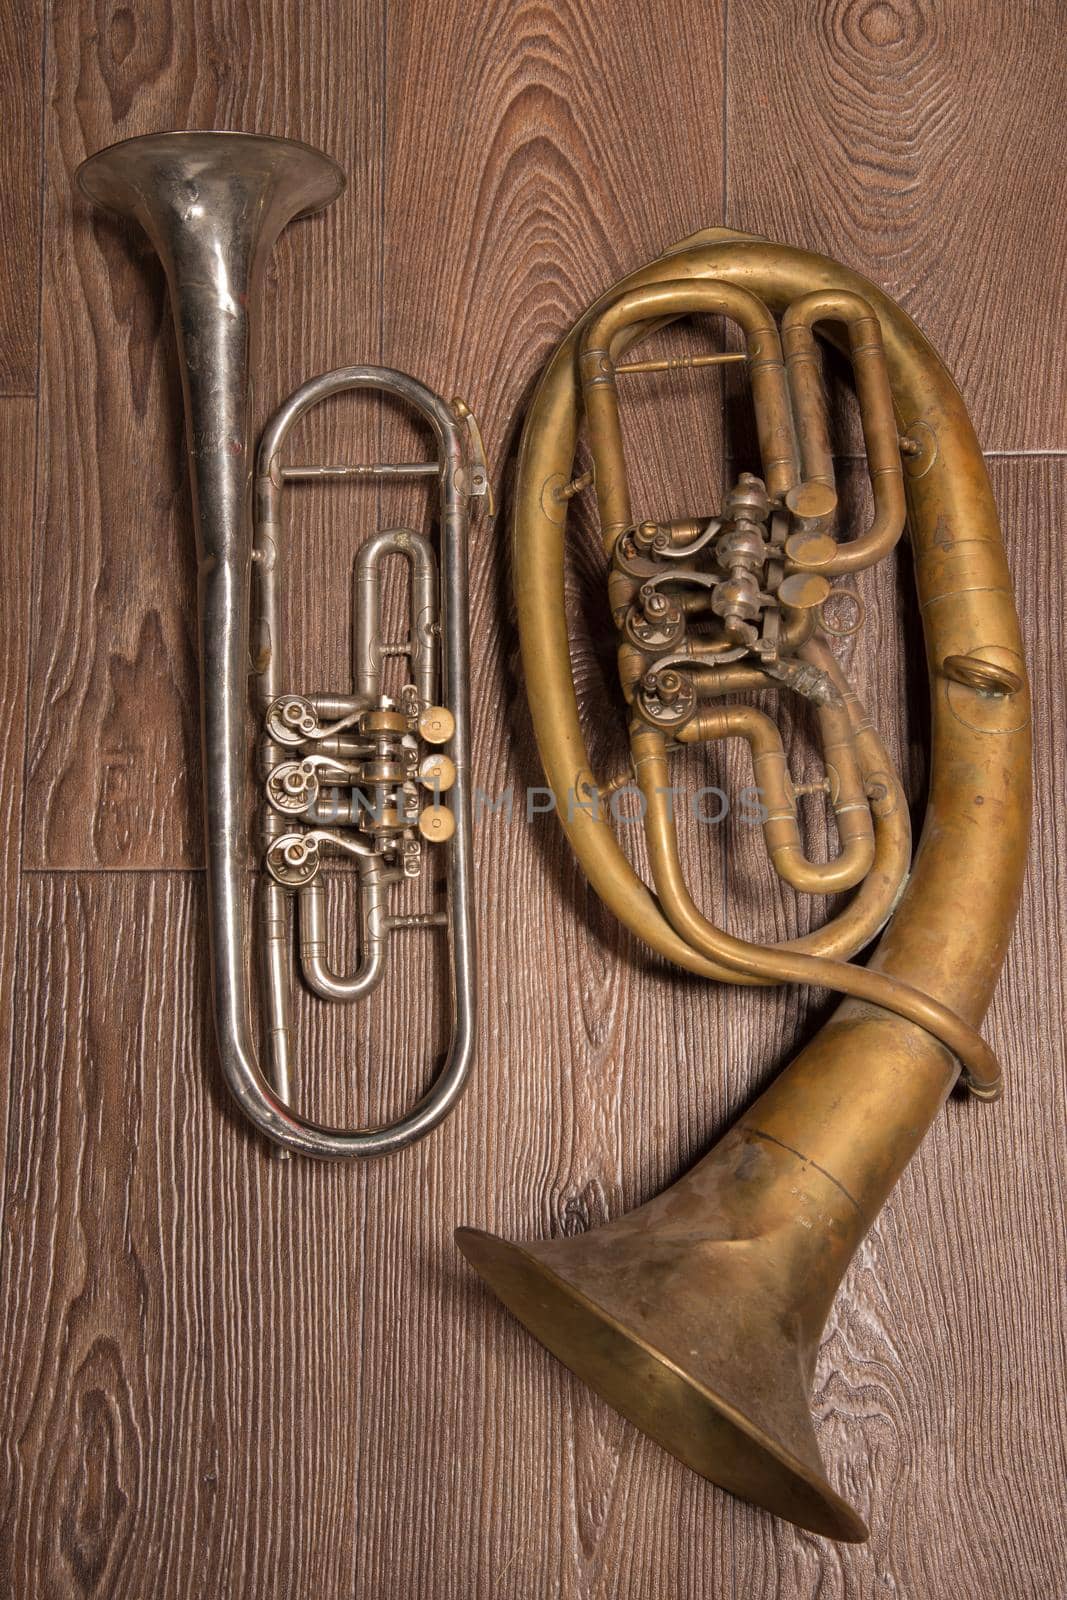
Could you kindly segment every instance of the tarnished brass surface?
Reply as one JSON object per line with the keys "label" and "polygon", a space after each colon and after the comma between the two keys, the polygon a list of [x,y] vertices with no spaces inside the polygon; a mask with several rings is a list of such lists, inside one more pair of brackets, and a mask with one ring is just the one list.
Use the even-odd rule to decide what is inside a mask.
{"label": "tarnished brass surface", "polygon": [[[571,843],[601,898],[652,947],[694,973],[731,982],[821,984],[847,995],[829,1022],[691,1174],[634,1213],[579,1238],[520,1246],[468,1229],[456,1236],[469,1259],[538,1338],[648,1434],[704,1476],[798,1524],[839,1539],[864,1539],[864,1521],[828,1484],[806,1403],[821,1329],[850,1258],[958,1077],[981,1099],[1000,1093],[1000,1067],[978,1032],[1003,960],[1022,884],[1030,804],[1030,720],[1025,668],[997,517],[981,454],[959,392],[914,323],[876,287],[829,259],[716,228],[692,237],[608,292],[564,340],[541,379],[522,435],[513,552],[524,670],[542,760]],[[812,699],[820,721],[830,802],[836,805],[842,854],[823,872],[860,884],[847,909],[817,934],[771,947],[730,937],[696,906],[682,878],[673,818],[665,801],[670,743],[737,735],[747,739],[771,813],[764,832],[784,879],[820,893],[820,871],[799,852],[790,782],[773,727],[722,696],[774,686]],[[713,311],[741,324],[759,433],[762,478],[742,477],[726,496],[721,528],[634,519],[614,391],[615,363],[637,339],[677,316]],[[863,620],[822,616],[826,579],[881,560],[902,533],[905,499],[930,671],[933,749],[925,828],[911,864],[904,800],[882,744],[835,662],[826,638]],[[623,855],[606,807],[565,802],[597,791],[578,715],[564,612],[563,545],[583,397],[631,735],[634,778],[644,798],[653,894]],[[813,332],[815,326],[852,358],[876,509],[871,527],[838,545],[832,456]],[[893,914],[866,967],[851,960]]]}

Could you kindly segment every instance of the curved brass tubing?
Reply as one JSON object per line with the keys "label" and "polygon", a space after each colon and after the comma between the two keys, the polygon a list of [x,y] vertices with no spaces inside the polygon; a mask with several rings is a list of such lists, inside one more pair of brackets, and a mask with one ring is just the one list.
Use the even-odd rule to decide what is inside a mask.
{"label": "curved brass tubing", "polygon": [[699,912],[686,886],[678,852],[676,831],[668,809],[669,775],[663,734],[643,728],[631,734],[635,772],[646,808],[646,832],[653,878],[659,899],[676,932],[703,955],[729,970],[750,977],[826,986],[884,1007],[925,1029],[968,1066],[976,1090],[991,1096],[1000,1090],[1000,1068],[994,1053],[979,1034],[951,1010],[917,988],[867,968],[791,952],[785,945],[768,947],[738,939],[715,927]]}
{"label": "curved brass tubing", "polygon": [[[892,394],[888,380],[880,325],[866,300],[847,290],[821,290],[801,297],[790,305],[782,319],[782,343],[798,428],[805,479],[834,487],[834,475],[819,357],[813,330],[816,324],[832,320],[844,324],[859,398],[869,473],[875,504],[875,516],[869,531],[840,547],[832,559],[820,561],[815,570],[826,576],[858,571],[886,558],[905,530],[906,505]],[[797,556],[795,564],[802,569],[807,563]],[[802,505],[803,488],[797,491],[797,503]]]}
{"label": "curved brass tubing", "polygon": [[[833,680],[849,719],[851,739],[874,826],[873,862],[852,898],[842,910],[821,926],[805,934],[764,947],[846,962],[874,940],[896,907],[907,880],[911,857],[911,828],[906,798],[886,747],[857,696],[848,686],[833,656],[823,642],[812,640],[803,645],[803,655]],[[758,668],[740,664],[718,669],[715,683],[707,673],[707,693],[725,694],[748,689],[774,689],[778,685]],[[778,978],[747,973],[707,958],[702,975],[724,982],[765,987],[779,982]],[[710,713],[703,709],[677,737],[681,747],[692,747],[702,740]],[[602,801],[631,781],[632,769],[596,789]],[[831,893],[833,889],[821,885],[808,892]],[[663,820],[676,831],[674,815]]]}
{"label": "curved brass tubing", "polygon": [[824,753],[835,756],[827,769],[833,773],[831,795],[842,847],[837,859],[824,863],[814,862],[803,852],[795,799],[780,731],[771,717],[753,706],[742,705],[702,710],[678,735],[684,744],[741,737],[748,744],[755,778],[765,813],[763,828],[769,857],[780,878],[797,890],[811,894],[830,894],[854,888],[869,873],[875,858],[874,833],[848,715],[844,705],[818,708]]}
{"label": "curved brass tubing", "polygon": [[609,554],[619,533],[632,522],[614,370],[614,358],[635,328],[641,329],[651,320],[694,313],[722,315],[738,324],[745,333],[749,372],[756,408],[760,450],[769,494],[782,496],[798,482],[798,457],[778,327],[764,303],[748,290],[720,281],[670,281],[642,286],[622,294],[591,320],[582,337],[578,362],[588,427],[598,438],[598,468],[594,480],[605,548]]}
{"label": "curved brass tubing", "polygon": [[[594,482],[605,549],[609,555],[633,520],[614,370],[616,358],[632,337],[678,316],[708,312],[732,318],[744,329],[764,480],[770,501],[797,507],[807,486],[799,481],[798,448],[777,325],[763,298],[733,281],[672,278],[623,288],[602,307],[591,312],[579,339],[576,360],[594,463]],[[645,828],[657,891],[668,920],[690,953],[711,961],[719,978],[723,969],[746,978],[818,983],[895,1010],[928,1029],[959,1057],[969,1088],[988,1098],[1000,1092],[1000,1066],[980,1035],[966,1020],[904,981],[826,961],[817,972],[815,958],[805,954],[786,955],[787,946],[760,947],[727,935],[703,919],[672,870],[679,860],[672,814],[661,796],[650,796],[640,766],[652,762],[659,781],[665,781],[665,742],[651,729],[647,739],[638,722],[631,736],[634,765],[646,802]],[[868,300],[851,289],[825,288],[796,296],[783,307],[783,323],[800,373],[808,372],[812,324],[830,318],[845,324],[855,367],[876,502],[876,521],[867,534],[819,563],[821,573],[865,565],[895,544],[903,524],[902,473],[897,453],[897,435],[879,325]],[[823,469],[828,455],[823,408],[813,406],[810,382],[804,379],[797,419],[801,441],[811,438],[812,466]],[[710,660],[717,647],[686,644],[682,653],[694,659],[706,648]],[[802,888],[810,879],[801,864],[796,874]],[[841,870],[846,878],[856,858],[848,856]],[[536,503],[544,508],[546,477]]]}
{"label": "curved brass tubing", "polygon": [[[532,400],[523,436],[515,498],[513,565],[527,693],[544,769],[568,837],[595,890],[618,917],[657,952],[692,973],[733,982],[830,985],[848,998],[694,1169],[639,1209],[575,1237],[516,1243],[468,1228],[456,1235],[464,1254],[536,1337],[622,1413],[697,1473],[797,1524],[836,1539],[865,1539],[865,1521],[828,1482],[806,1401],[824,1323],[853,1253],[959,1077],[977,1096],[995,1097],[1001,1070],[978,1031],[1002,962],[1022,883],[1029,812],[1030,715],[1017,620],[989,479],[961,397],[909,317],[873,285],[825,257],[714,228],[689,239],[611,289],[559,345]],[[839,918],[791,945],[767,946],[728,936],[698,910],[681,875],[676,827],[666,805],[668,745],[733,732],[749,738],[770,790],[789,798],[785,770],[760,714],[722,703],[726,694],[786,687],[833,711],[821,719],[832,766],[850,749],[874,823],[874,865]],[[723,539],[711,521],[691,537],[724,578],[717,626],[738,648],[717,665],[673,649],[692,643],[680,584],[648,580],[630,553],[633,526],[612,380],[628,347],[678,314],[741,307],[760,347],[752,390],[771,388],[771,422],[761,436],[767,485],[744,475],[727,495]],[[899,536],[901,470],[897,436],[906,442],[903,476],[931,686],[932,753],[925,825],[910,875],[907,806],[885,749],[820,633],[792,620],[821,614],[822,577],[877,560]],[[621,655],[656,895],[639,879],[600,807],[565,803],[595,790],[570,664],[564,590],[564,543],[568,501],[589,479],[573,477],[583,386],[603,527],[616,581],[612,604],[634,643]],[[843,320],[857,378],[877,509],[871,529],[838,549],[830,535],[834,484],[811,340],[813,327],[838,344]],[[773,361],[779,318],[788,368],[789,425],[795,422],[804,481],[789,466]],[[865,967],[845,961],[893,914]],[[783,588],[775,634],[762,614]],[[627,371],[660,370],[679,363],[632,363]]]}
{"label": "curved brass tubing", "polygon": [[[930,346],[901,309],[868,281],[824,257],[711,228],[624,280],[588,313],[590,322],[623,294],[648,289],[646,322],[631,322],[611,339],[613,363],[635,342],[683,313],[670,310],[673,283],[699,288],[706,280],[750,290],[778,313],[816,289],[844,289],[869,302],[878,314],[899,431],[918,430],[929,441],[906,475],[933,691],[933,758],[926,826],[912,878],[870,967],[933,991],[962,1017],[980,1019],[986,1009],[1020,891],[1029,800],[1029,709],[1024,685],[988,729],[979,715],[959,717],[950,705],[950,683],[939,673],[942,659],[986,645],[1010,660],[1022,680],[1022,651],[995,510],[977,441],[961,398]],[[578,436],[579,356],[587,326],[584,318],[558,347],[534,395],[521,445],[513,533],[513,560],[525,677],[542,761],[568,836],[598,894],[621,919],[662,955],[699,975],[719,977],[722,969],[679,935],[637,875],[604,819],[562,801],[594,784],[570,669],[563,587],[563,547],[567,502],[562,492],[570,480]],[[998,1093],[1000,1079],[982,1042],[964,1029],[965,1082],[986,1097]],[[961,1066],[921,1027],[911,1042],[919,1051],[933,1049],[950,1086]],[[984,808],[974,810],[975,775],[981,771]],[[996,959],[982,960],[976,942],[993,941]],[[1005,808],[1020,820],[1007,826]],[[800,981],[826,982],[830,973]]]}

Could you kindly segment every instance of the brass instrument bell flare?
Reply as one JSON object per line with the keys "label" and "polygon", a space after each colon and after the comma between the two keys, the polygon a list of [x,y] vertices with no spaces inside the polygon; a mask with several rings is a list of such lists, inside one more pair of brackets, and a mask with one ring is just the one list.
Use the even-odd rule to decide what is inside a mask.
{"label": "brass instrument bell flare", "polygon": [[[456,1234],[460,1248],[508,1308],[556,1355],[659,1444],[714,1483],[808,1529],[846,1541],[866,1538],[864,1522],[827,1481],[807,1404],[821,1332],[852,1256],[957,1080],[980,1100],[1000,1094],[1001,1067],[978,1031],[999,972],[1022,885],[1030,804],[1030,714],[1018,622],[986,468],[961,397],[922,334],[886,294],[830,259],[719,228],[689,238],[606,293],[565,337],[543,374],[524,424],[515,497],[513,559],[524,672],[539,749],[564,829],[595,890],[630,930],[689,973],[723,982],[822,984],[846,997],[826,1025],[686,1177],[636,1210],[580,1237],[517,1245],[470,1228]],[[662,520],[631,501],[616,377],[670,369],[678,363],[624,360],[639,339],[679,316],[725,316],[739,328],[757,425],[759,461],[728,488],[715,515]],[[744,738],[765,808],[768,860],[791,892],[852,894],[825,926],[773,945],[728,934],[686,885],[670,796],[671,762],[694,743]],[[863,597],[840,604],[836,582],[888,556],[907,516],[931,682],[933,747],[926,823],[913,861],[906,801],[886,748],[830,647],[833,636],[862,628]],[[594,781],[562,628],[568,502],[591,484],[596,493],[635,781],[641,790],[651,887],[639,877],[614,833],[609,807],[561,804],[577,782],[605,797],[619,785]],[[816,329],[851,360],[863,426],[874,514],[858,536],[842,539]],[[806,703],[822,744],[825,777],[814,785],[834,811],[840,850],[829,863],[807,859],[797,824],[796,793],[775,723],[740,695],[789,694]],[[592,467],[574,477],[582,414]],[[865,965],[854,959],[882,932]]]}

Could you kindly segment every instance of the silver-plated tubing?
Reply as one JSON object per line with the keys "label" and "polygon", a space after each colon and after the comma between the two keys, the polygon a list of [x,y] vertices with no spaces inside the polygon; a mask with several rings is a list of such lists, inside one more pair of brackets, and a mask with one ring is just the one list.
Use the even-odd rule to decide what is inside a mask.
{"label": "silver-plated tubing", "polygon": [[[305,697],[310,703],[320,718],[325,722],[334,722],[353,717],[368,708],[369,701],[366,697],[325,692],[314,692]],[[315,749],[322,750],[324,741],[315,740]]]}
{"label": "silver-plated tubing", "polygon": [[325,917],[325,887],[320,879],[300,890],[297,897],[299,924],[299,954],[301,970],[310,989],[324,999],[349,1002],[362,999],[380,984],[384,976],[387,928],[383,926],[384,906],[383,869],[379,858],[361,857],[359,861],[360,900],[360,965],[353,975],[338,975],[330,965],[327,956]]}
{"label": "silver-plated tubing", "polygon": [[271,1061],[274,1085],[279,1095],[287,1104],[291,1097],[290,1065],[292,1049],[291,993],[289,979],[290,951],[289,933],[290,907],[288,894],[266,874],[262,873],[257,887],[261,940],[261,991],[265,998],[270,1030],[266,1048]]}
{"label": "silver-plated tubing", "polygon": [[280,474],[284,480],[302,480],[350,478],[384,479],[413,478],[437,475],[439,468],[436,462],[418,462],[412,463],[361,464],[347,465],[296,465],[281,467]]}
{"label": "silver-plated tubing", "polygon": [[[308,1149],[303,1132],[272,1132],[277,1141],[319,1155],[376,1155],[399,1149],[424,1136],[448,1114],[464,1087],[473,1053],[475,1004],[470,744],[467,544],[470,520],[468,434],[463,421],[443,399],[405,373],[374,366],[348,366],[314,377],[295,391],[269,421],[261,436],[254,486],[256,560],[253,566],[257,602],[256,703],[264,710],[284,691],[286,673],[279,626],[280,601],[276,570],[284,543],[284,486],[288,478],[280,456],[293,427],[318,403],[338,393],[370,389],[390,393],[421,413],[437,437],[438,459],[428,464],[439,481],[440,571],[431,545],[420,535],[405,535],[410,547],[401,549],[398,530],[389,530],[363,543],[357,556],[357,598],[360,571],[374,569],[389,553],[405,554],[412,567],[411,640],[427,641],[426,614],[433,588],[441,632],[441,644],[415,662],[418,692],[435,699],[438,672],[441,677],[441,702],[452,711],[456,727],[447,749],[456,767],[456,780],[448,801],[457,826],[445,849],[450,960],[451,1038],[446,1060],[426,1095],[405,1117],[382,1129],[337,1131],[313,1128],[317,1148]],[[351,697],[314,696],[319,713],[372,697],[361,689],[360,674],[369,687],[373,662],[363,656],[367,607],[365,596],[356,602],[354,666],[357,692]],[[310,987],[325,998],[354,999],[351,984],[362,984],[363,964],[351,980],[330,970],[324,950],[300,962]],[[306,901],[307,887],[298,891],[302,943],[310,912],[313,946],[320,900]],[[349,840],[314,829],[323,849],[354,854]],[[266,762],[284,759],[280,746],[265,745]],[[374,938],[371,968],[385,952]],[[368,858],[358,857],[362,884]],[[384,942],[384,917],[375,929]],[[326,754],[327,739],[314,745]],[[298,1131],[310,1126],[296,1117]]]}
{"label": "silver-plated tubing", "polygon": [[389,937],[391,933],[415,929],[448,928],[450,920],[448,913],[429,912],[388,915],[385,910],[385,887],[396,875],[383,868],[380,858],[361,857],[359,861],[360,877],[360,962],[355,974],[339,975],[330,964],[327,951],[325,908],[325,885],[318,879],[298,892],[297,903],[299,922],[299,956],[302,973],[309,988],[324,1000],[348,1002],[364,999],[383,979]]}
{"label": "silver-plated tubing", "polygon": [[384,651],[379,644],[380,626],[381,568],[385,559],[392,554],[404,558],[410,567],[409,608],[409,634],[405,651],[411,662],[413,681],[423,702],[433,704],[437,693],[438,647],[435,632],[439,589],[436,558],[429,538],[410,529],[383,530],[365,541],[357,554],[353,627],[354,647],[354,684],[356,695],[376,700],[381,694],[381,665],[383,654],[401,652],[392,647]]}
{"label": "silver-plated tubing", "polygon": [[373,753],[373,747],[364,739],[343,734],[326,737],[313,743],[315,752],[345,760],[357,760],[364,759]]}
{"label": "silver-plated tubing", "polygon": [[[238,1106],[263,1134],[285,1148],[317,1157],[372,1156],[400,1149],[429,1132],[453,1107],[467,1076],[473,1048],[474,938],[472,923],[467,611],[468,431],[442,399],[406,375],[379,367],[348,367],[304,386],[276,416],[259,459],[270,467],[289,426],[320,398],[347,388],[379,388],[414,406],[434,428],[439,449],[445,693],[456,722],[450,752],[459,774],[452,802],[457,827],[448,849],[454,1030],[446,1063],[426,1096],[406,1116],[387,1128],[342,1130],[321,1126],[299,1115],[288,1102],[288,990],[276,936],[285,919],[287,897],[268,881],[259,889],[266,989],[273,997],[268,1036],[274,1039],[272,1084],[258,1061],[251,1030],[252,984],[246,948],[246,784],[249,662],[260,697],[281,681],[277,586],[272,575],[281,533],[272,483],[260,481],[261,520],[254,543],[249,513],[251,353],[266,267],[276,239],[291,220],[330,204],[344,187],[344,174],[327,156],[295,141],[228,132],[179,131],[130,139],[96,154],[80,167],[77,180],[89,199],[141,222],[165,269],[177,337],[197,544],[205,823],[215,1028],[223,1075]],[[250,569],[255,567],[259,605],[254,633],[249,628]],[[264,838],[278,837],[277,818],[262,822]]]}

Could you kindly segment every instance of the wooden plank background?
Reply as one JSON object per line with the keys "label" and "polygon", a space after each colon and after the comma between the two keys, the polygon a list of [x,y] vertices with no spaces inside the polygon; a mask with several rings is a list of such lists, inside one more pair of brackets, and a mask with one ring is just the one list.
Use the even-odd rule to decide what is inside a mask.
{"label": "wooden plank background", "polygon": [[[0,1589],[22,1600],[343,1597],[653,1600],[744,1597],[1057,1597],[1067,1592],[1063,900],[1067,838],[1060,796],[1067,755],[1060,522],[1067,489],[1063,324],[1067,253],[1062,6],[982,0],[514,0],[176,0],[171,6],[10,0],[0,23],[6,136],[0,147],[0,436],[6,465],[1,815],[6,891],[0,912],[3,1260],[0,1287]],[[344,360],[386,360],[470,399],[482,421],[504,510],[473,539],[476,766],[485,790],[540,781],[519,670],[504,528],[516,426],[533,378],[560,333],[597,290],[694,228],[717,220],[829,252],[881,282],[922,324],[960,379],[991,461],[1029,644],[1039,733],[1033,869],[989,1032],[1007,1061],[1011,1092],[997,1109],[950,1104],[859,1253],[827,1327],[813,1403],[831,1477],[871,1521],[870,1544],[846,1549],[794,1530],[698,1481],[571,1380],[470,1278],[451,1242],[460,1221],[525,1235],[579,1231],[650,1196],[702,1151],[823,1014],[801,994],[726,992],[664,971],[612,923],[579,876],[553,821],[479,829],[481,1023],[476,1077],[461,1110],[424,1146],[369,1169],[275,1162],[229,1111],[218,1082],[206,1010],[192,559],[173,352],[158,267],[132,231],[89,212],[71,190],[77,161],[110,140],[169,126],[227,126],[297,136],[330,151],[350,173],[344,201],[283,238],[268,279],[256,422],[302,377]],[[395,1113],[423,1080],[443,1031],[432,962],[399,970],[358,1020],[305,1005],[309,1096],[324,1113]],[[642,496],[662,511],[709,509],[725,452],[716,380],[648,386],[634,402]],[[351,529],[309,491],[291,584],[295,667],[320,682],[343,670]],[[881,659],[910,634],[891,574],[869,580],[883,607],[852,662],[912,780],[921,788],[922,687],[889,705]],[[774,932],[810,914],[780,901],[742,840],[728,863],[724,838],[700,879],[737,927]],[[579,539],[572,584],[583,699],[612,747],[597,562]],[[358,454],[398,444],[397,422],[360,402],[309,422],[308,445]]]}

